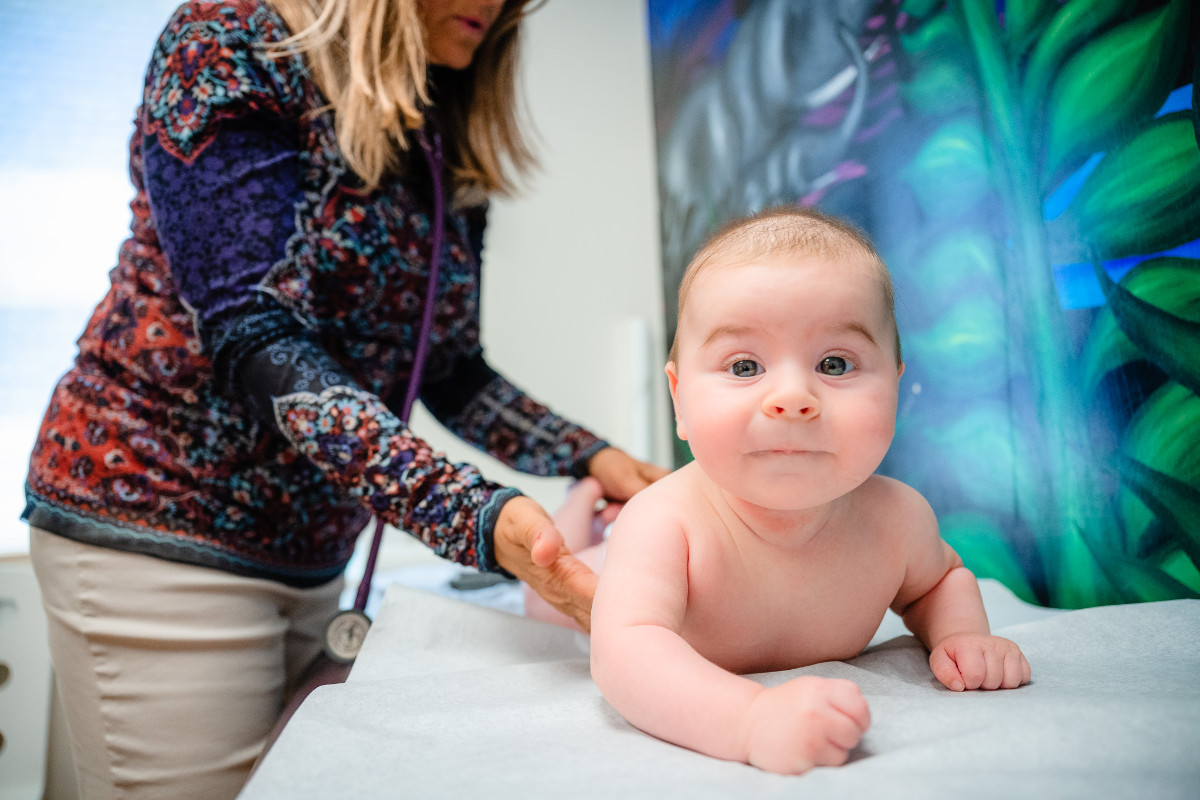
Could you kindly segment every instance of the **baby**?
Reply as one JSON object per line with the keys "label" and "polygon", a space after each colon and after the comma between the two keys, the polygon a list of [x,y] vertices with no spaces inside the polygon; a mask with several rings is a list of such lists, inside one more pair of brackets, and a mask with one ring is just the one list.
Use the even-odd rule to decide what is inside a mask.
{"label": "baby", "polygon": [[637,494],[625,505],[612,528],[592,612],[591,673],[604,696],[630,723],[655,736],[718,758],[745,762],[776,773],[801,773],[816,765],[842,765],[871,723],[867,705],[855,683],[806,675],[768,689],[741,674],[783,670],[856,656],[868,644],[890,606],[930,651],[929,663],[936,678],[951,690],[1014,688],[1030,681],[1030,665],[1014,642],[991,635],[976,579],[939,535],[935,515],[918,491],[875,472],[893,439],[900,377],[903,372],[889,273],[869,241],[851,226],[812,210],[790,209],[763,213],[722,230],[695,255],[680,285],[678,329],[666,369],[680,437],[688,442],[695,460]]}

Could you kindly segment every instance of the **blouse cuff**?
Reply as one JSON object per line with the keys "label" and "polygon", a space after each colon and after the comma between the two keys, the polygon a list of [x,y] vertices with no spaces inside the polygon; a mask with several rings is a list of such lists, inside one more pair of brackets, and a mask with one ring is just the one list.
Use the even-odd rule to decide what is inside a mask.
{"label": "blouse cuff", "polygon": [[602,450],[611,446],[607,441],[602,440],[598,440],[582,451],[579,456],[570,468],[570,476],[578,480],[588,477],[589,473],[589,466],[591,458]]}
{"label": "blouse cuff", "polygon": [[486,504],[480,509],[476,529],[477,540],[476,547],[478,567],[481,571],[496,573],[510,579],[517,579],[514,575],[499,565],[495,558],[494,529],[504,504],[515,497],[522,496],[521,492],[514,488],[509,487],[496,490]]}

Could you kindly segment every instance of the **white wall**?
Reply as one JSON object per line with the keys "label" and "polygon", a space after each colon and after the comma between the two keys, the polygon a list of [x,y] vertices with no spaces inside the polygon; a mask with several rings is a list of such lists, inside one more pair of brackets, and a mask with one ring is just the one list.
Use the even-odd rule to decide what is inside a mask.
{"label": "white wall", "polygon": [[[658,215],[645,0],[551,0],[529,18],[523,52],[523,79],[529,114],[539,134],[535,141],[541,168],[520,196],[493,202],[484,254],[483,338],[489,363],[535,398],[638,456],[669,465],[667,390],[661,368],[665,358],[662,328]],[[412,427],[454,459],[475,462],[488,478],[521,488],[552,510],[562,498],[565,479],[537,479],[515,473],[448,436],[428,415],[416,414]]]}

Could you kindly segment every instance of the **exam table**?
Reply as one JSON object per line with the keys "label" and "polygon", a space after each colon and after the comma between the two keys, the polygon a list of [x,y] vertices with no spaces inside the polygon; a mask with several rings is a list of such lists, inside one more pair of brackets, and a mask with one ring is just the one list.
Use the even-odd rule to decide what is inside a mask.
{"label": "exam table", "polygon": [[1200,798],[1200,600],[1180,600],[1062,612],[1027,605],[993,580],[980,581],[994,632],[1017,641],[1033,666],[1033,683],[1015,691],[950,693],[932,678],[925,650],[890,611],[869,649],[854,659],[751,677],[770,686],[802,673],[855,680],[871,706],[873,725],[843,767],[814,769],[804,776],[779,776],[695,753],[653,738],[628,725],[605,701],[590,679],[585,635],[400,584],[389,586],[347,684],[319,688],[300,708],[240,795],[241,800],[297,800],[303,798],[864,798],[1143,798],[1193,800]]}

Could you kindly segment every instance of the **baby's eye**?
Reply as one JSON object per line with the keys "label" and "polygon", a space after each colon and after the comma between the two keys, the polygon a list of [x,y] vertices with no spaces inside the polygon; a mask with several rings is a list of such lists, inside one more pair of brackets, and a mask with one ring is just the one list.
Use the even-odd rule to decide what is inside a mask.
{"label": "baby's eye", "polygon": [[836,376],[840,376],[852,371],[855,367],[845,358],[838,356],[831,356],[823,359],[819,364],[818,371],[825,375]]}
{"label": "baby's eye", "polygon": [[749,359],[741,359],[731,364],[727,370],[736,377],[743,378],[753,377],[763,372],[762,367],[756,361]]}

